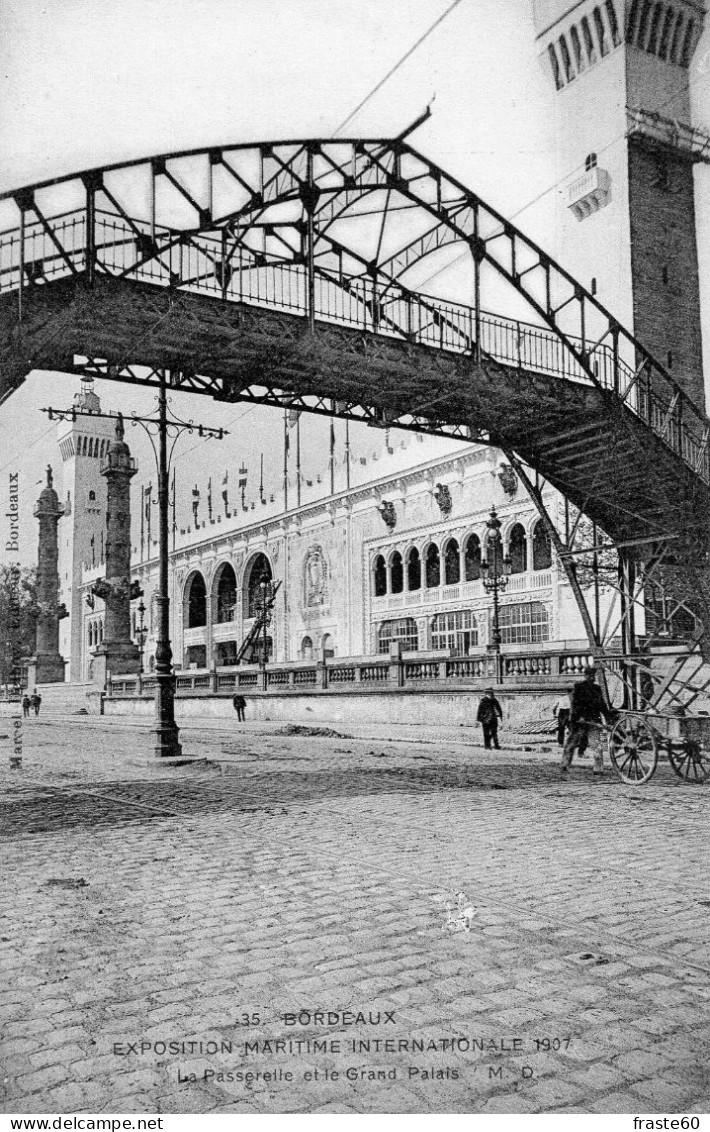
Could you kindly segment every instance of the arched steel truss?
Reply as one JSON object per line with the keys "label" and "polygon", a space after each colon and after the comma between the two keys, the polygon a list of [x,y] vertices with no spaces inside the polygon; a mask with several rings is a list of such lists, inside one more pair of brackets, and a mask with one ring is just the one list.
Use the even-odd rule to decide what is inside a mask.
{"label": "arched steel truss", "polygon": [[[574,278],[481,198],[400,139],[273,142],[164,155],[72,175],[4,194],[0,201],[10,226],[0,234],[0,364],[5,396],[35,367],[94,373],[129,382],[152,382],[155,369],[169,369],[171,386],[219,397],[342,415],[376,424],[442,433],[496,444],[555,485],[625,550],[625,557],[646,568],[662,545],[680,571],[692,569],[688,600],[709,624],[710,585],[707,580],[710,422],[662,365]],[[469,306],[447,297],[468,287]]]}

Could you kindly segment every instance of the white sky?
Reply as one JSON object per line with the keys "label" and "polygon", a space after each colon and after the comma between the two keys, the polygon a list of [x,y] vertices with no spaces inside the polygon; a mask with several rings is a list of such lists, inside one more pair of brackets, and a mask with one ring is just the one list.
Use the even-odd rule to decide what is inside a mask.
{"label": "white sky", "polygon": [[[178,149],[247,141],[329,135],[450,4],[445,0],[188,0],[0,0],[0,191],[96,165]],[[433,116],[411,139],[413,144],[507,215],[542,245],[548,244],[555,182],[551,82],[536,59],[531,0],[463,0],[347,127],[342,136],[395,135],[419,115],[434,95]],[[33,375],[0,411],[0,504],[7,498],[7,470],[21,470],[28,518],[44,464],[59,462],[53,433],[36,406],[68,402],[78,383],[64,376]],[[706,32],[692,67],[691,80],[697,123],[710,128],[710,33]],[[710,166],[698,175],[701,273],[710,280]],[[110,409],[147,409],[151,398],[115,384],[100,391]],[[187,398],[189,414],[221,424],[224,409],[206,399]],[[273,431],[274,415],[251,410],[248,429],[252,438]],[[710,287],[703,293],[706,358],[710,344]],[[35,531],[26,547],[23,559],[33,560]],[[525,207],[548,190],[536,207]],[[232,419],[246,410],[229,408]]]}

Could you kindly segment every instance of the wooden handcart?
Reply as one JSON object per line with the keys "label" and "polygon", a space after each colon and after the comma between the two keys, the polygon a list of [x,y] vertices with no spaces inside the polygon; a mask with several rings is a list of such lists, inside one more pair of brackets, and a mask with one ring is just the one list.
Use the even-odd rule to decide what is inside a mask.
{"label": "wooden handcart", "polygon": [[622,782],[628,785],[638,785],[646,782],[654,775],[661,752],[665,754],[675,773],[687,783],[702,784],[710,774],[710,715],[685,715],[678,712],[649,710],[635,712],[624,711],[608,732],[608,751],[612,765]]}

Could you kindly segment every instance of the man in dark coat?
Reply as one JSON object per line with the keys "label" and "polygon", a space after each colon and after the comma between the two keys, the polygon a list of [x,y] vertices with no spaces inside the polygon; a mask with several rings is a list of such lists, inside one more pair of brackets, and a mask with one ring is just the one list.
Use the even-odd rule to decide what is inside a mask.
{"label": "man in dark coat", "polygon": [[503,715],[500,703],[495,697],[493,688],[489,688],[479,703],[477,715],[477,721],[482,724],[483,731],[484,745],[486,749],[490,749],[492,745],[495,749],[499,749],[498,736],[498,721]]}
{"label": "man in dark coat", "polygon": [[233,697],[233,706],[237,714],[238,722],[244,722],[245,720],[246,699],[241,695],[238,694]]}
{"label": "man in dark coat", "polygon": [[606,704],[601,690],[595,682],[596,672],[595,667],[589,666],[584,669],[584,681],[576,683],[572,689],[568,736],[564,747],[561,768],[562,773],[568,773],[575,750],[582,751],[589,743],[593,756],[593,774],[598,775],[603,774],[603,748],[604,734],[602,728],[602,719],[610,723],[617,719],[617,713]]}

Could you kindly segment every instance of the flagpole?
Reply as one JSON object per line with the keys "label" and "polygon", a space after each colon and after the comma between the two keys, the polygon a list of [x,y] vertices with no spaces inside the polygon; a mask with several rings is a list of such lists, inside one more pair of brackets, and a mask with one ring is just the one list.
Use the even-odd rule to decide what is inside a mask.
{"label": "flagpole", "polygon": [[172,549],[175,550],[176,546],[176,493],[175,489],[176,485],[176,470],[174,466],[173,470],[172,483]]}
{"label": "flagpole", "polygon": [[332,416],[330,419],[330,494],[335,495],[335,432],[334,419]]}
{"label": "flagpole", "polygon": [[349,419],[346,418],[345,425],[345,451],[346,473],[346,488],[350,490],[350,448]]}
{"label": "flagpole", "polygon": [[288,409],[284,409],[284,439],[283,462],[283,481],[284,503],[284,511],[288,511],[288,455],[289,447],[288,424]]}
{"label": "flagpole", "polygon": [[301,507],[301,455],[300,432],[300,412],[296,421],[296,435],[297,457],[297,506]]}

